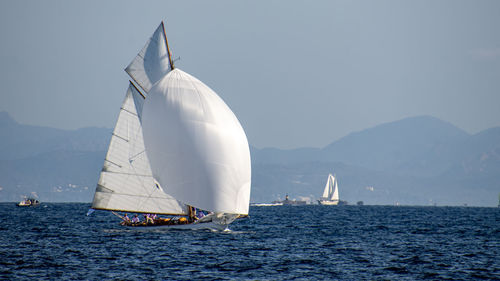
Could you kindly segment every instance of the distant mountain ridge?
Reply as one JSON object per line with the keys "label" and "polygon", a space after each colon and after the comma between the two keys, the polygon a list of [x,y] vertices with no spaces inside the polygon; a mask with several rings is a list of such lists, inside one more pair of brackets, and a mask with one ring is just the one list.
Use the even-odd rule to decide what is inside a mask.
{"label": "distant mountain ridge", "polygon": [[91,198],[104,157],[111,134],[111,130],[107,128],[84,128],[76,130],[67,130],[19,124],[5,112],[0,112],[0,201],[18,201],[23,196],[28,196],[33,192],[43,201],[71,201],[88,202]]}
{"label": "distant mountain ridge", "polygon": [[76,130],[66,130],[44,127],[25,125],[20,124],[15,121],[5,112],[0,112],[0,160],[19,159],[33,156],[45,152],[61,150],[92,151],[102,151],[107,149],[111,130],[108,128],[84,128]]}
{"label": "distant mountain ridge", "polygon": [[[495,206],[500,192],[500,126],[471,135],[447,122],[428,116],[417,116],[379,125],[362,131],[352,133],[322,148],[302,148],[287,150],[272,148],[257,149],[251,146],[252,166],[252,202],[270,202],[289,194],[291,198],[314,199],[319,197],[325,184],[328,173],[336,173],[339,181],[341,199],[353,202],[361,200],[368,204],[419,204],[460,205],[466,203],[470,205]],[[90,202],[92,197],[112,131],[106,128],[87,128],[76,130],[65,130],[19,124],[4,112],[0,112],[0,201],[17,201],[23,196],[35,192],[42,201],[69,201]]]}
{"label": "distant mountain ridge", "polygon": [[[352,202],[360,200],[375,204],[389,204],[398,202],[405,204],[444,204],[457,205],[466,204],[495,206],[500,192],[500,126],[471,135],[449,123],[430,116],[417,116],[379,125],[374,127],[350,134],[322,148],[305,148],[286,150],[271,148],[259,149],[252,147],[253,173],[260,173],[259,168],[266,170],[262,176],[274,176],[267,182],[276,183],[274,196],[284,197],[283,192],[277,192],[287,186],[289,195],[310,197],[310,189],[318,190],[313,194],[317,198],[329,172],[337,172],[341,186],[341,197]],[[299,173],[307,170],[306,166],[316,166],[316,172],[322,171],[322,175]],[[308,181],[297,181],[299,177],[304,178],[309,177]],[[257,176],[253,183],[261,184]],[[371,189],[384,191],[378,194]],[[274,168],[279,168],[278,171],[270,172]],[[265,198],[254,193],[255,197]]]}

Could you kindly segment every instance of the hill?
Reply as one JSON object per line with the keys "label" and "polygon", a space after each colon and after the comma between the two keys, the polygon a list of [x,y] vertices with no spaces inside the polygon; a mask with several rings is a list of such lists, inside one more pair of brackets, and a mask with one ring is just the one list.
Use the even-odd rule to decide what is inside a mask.
{"label": "hill", "polygon": [[111,129],[101,128],[85,128],[77,130],[65,130],[43,127],[23,125],[16,122],[5,112],[0,112],[0,201],[18,201],[24,196],[35,194],[43,201],[61,202],[66,201],[88,202],[92,200],[92,196],[103,161],[111,133]]}
{"label": "hill", "polygon": [[[291,197],[315,199],[319,197],[329,172],[335,172],[339,179],[341,198],[351,202],[362,201],[371,204],[463,205],[496,206],[500,187],[500,128],[492,128],[474,135],[470,135],[449,123],[430,116],[419,116],[388,123],[350,134],[322,148],[304,148],[289,150],[270,148],[259,149],[252,147],[253,181],[252,197],[257,201],[263,201],[268,193],[277,198],[283,198],[287,192]],[[261,191],[265,185],[266,191]]]}
{"label": "hill", "polygon": [[[430,116],[419,116],[388,123],[350,134],[322,148],[302,148],[290,150],[271,148],[258,149],[251,146],[252,164],[252,202],[267,202],[284,198],[287,193],[292,198],[313,200],[319,197],[325,184],[328,173],[332,172],[338,175],[341,199],[352,203],[362,200],[367,204],[458,205],[496,206],[500,189],[500,127],[492,128],[474,135],[470,135],[449,123]],[[64,130],[19,124],[4,112],[0,112],[0,201],[19,201],[22,196],[36,193],[42,201],[58,202],[65,201],[87,202],[91,201],[111,134],[111,128],[87,128],[76,130]]]}

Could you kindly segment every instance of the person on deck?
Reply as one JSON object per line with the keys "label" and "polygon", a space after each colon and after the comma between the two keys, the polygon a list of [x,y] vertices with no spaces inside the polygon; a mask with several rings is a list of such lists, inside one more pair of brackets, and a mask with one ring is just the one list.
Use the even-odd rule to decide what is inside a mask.
{"label": "person on deck", "polygon": [[121,224],[124,225],[125,225],[130,223],[130,218],[128,216],[126,212],[122,218],[122,220],[123,220]]}
{"label": "person on deck", "polygon": [[152,215],[151,214],[147,214],[145,215],[146,223],[149,224],[154,224],[154,222],[152,218]]}
{"label": "person on deck", "polygon": [[135,223],[141,222],[140,221],[140,220],[137,214],[136,213],[132,219],[132,222]]}
{"label": "person on deck", "polygon": [[204,217],[205,216],[204,212],[200,210],[200,211],[197,212],[197,217],[200,219]]}

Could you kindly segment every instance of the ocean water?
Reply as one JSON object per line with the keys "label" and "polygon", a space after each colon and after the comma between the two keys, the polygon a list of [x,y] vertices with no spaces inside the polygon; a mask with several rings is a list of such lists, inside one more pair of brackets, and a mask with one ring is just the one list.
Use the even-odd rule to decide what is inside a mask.
{"label": "ocean water", "polygon": [[251,207],[249,218],[239,220],[232,224],[230,232],[166,230],[122,227],[118,225],[119,219],[109,212],[97,211],[89,217],[85,216],[90,204],[72,203],[54,204],[44,203],[34,208],[17,208],[14,203],[0,203],[0,280],[70,280],[292,280],[368,280],[477,279],[500,279],[500,208],[449,207],[341,206],[293,206]]}

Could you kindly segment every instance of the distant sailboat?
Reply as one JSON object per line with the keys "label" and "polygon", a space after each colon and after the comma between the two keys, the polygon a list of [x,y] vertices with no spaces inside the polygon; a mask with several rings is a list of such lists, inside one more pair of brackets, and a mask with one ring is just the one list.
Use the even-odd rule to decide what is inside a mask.
{"label": "distant sailboat", "polygon": [[[115,127],[95,193],[92,205],[93,209],[138,213],[171,215],[175,217],[152,222],[156,226],[193,229],[197,228],[224,229],[238,217],[247,215],[249,208],[251,171],[249,146],[246,136],[236,116],[218,95],[206,85],[194,77],[174,67],[166,36],[163,21],[141,51],[125,70],[132,78]],[[195,209],[204,210],[211,213],[198,220]]]}
{"label": "distant sailboat", "polygon": [[339,200],[338,185],[336,177],[331,174],[329,174],[323,193],[322,197],[318,200],[318,203],[322,205],[337,205],[339,204]]}

